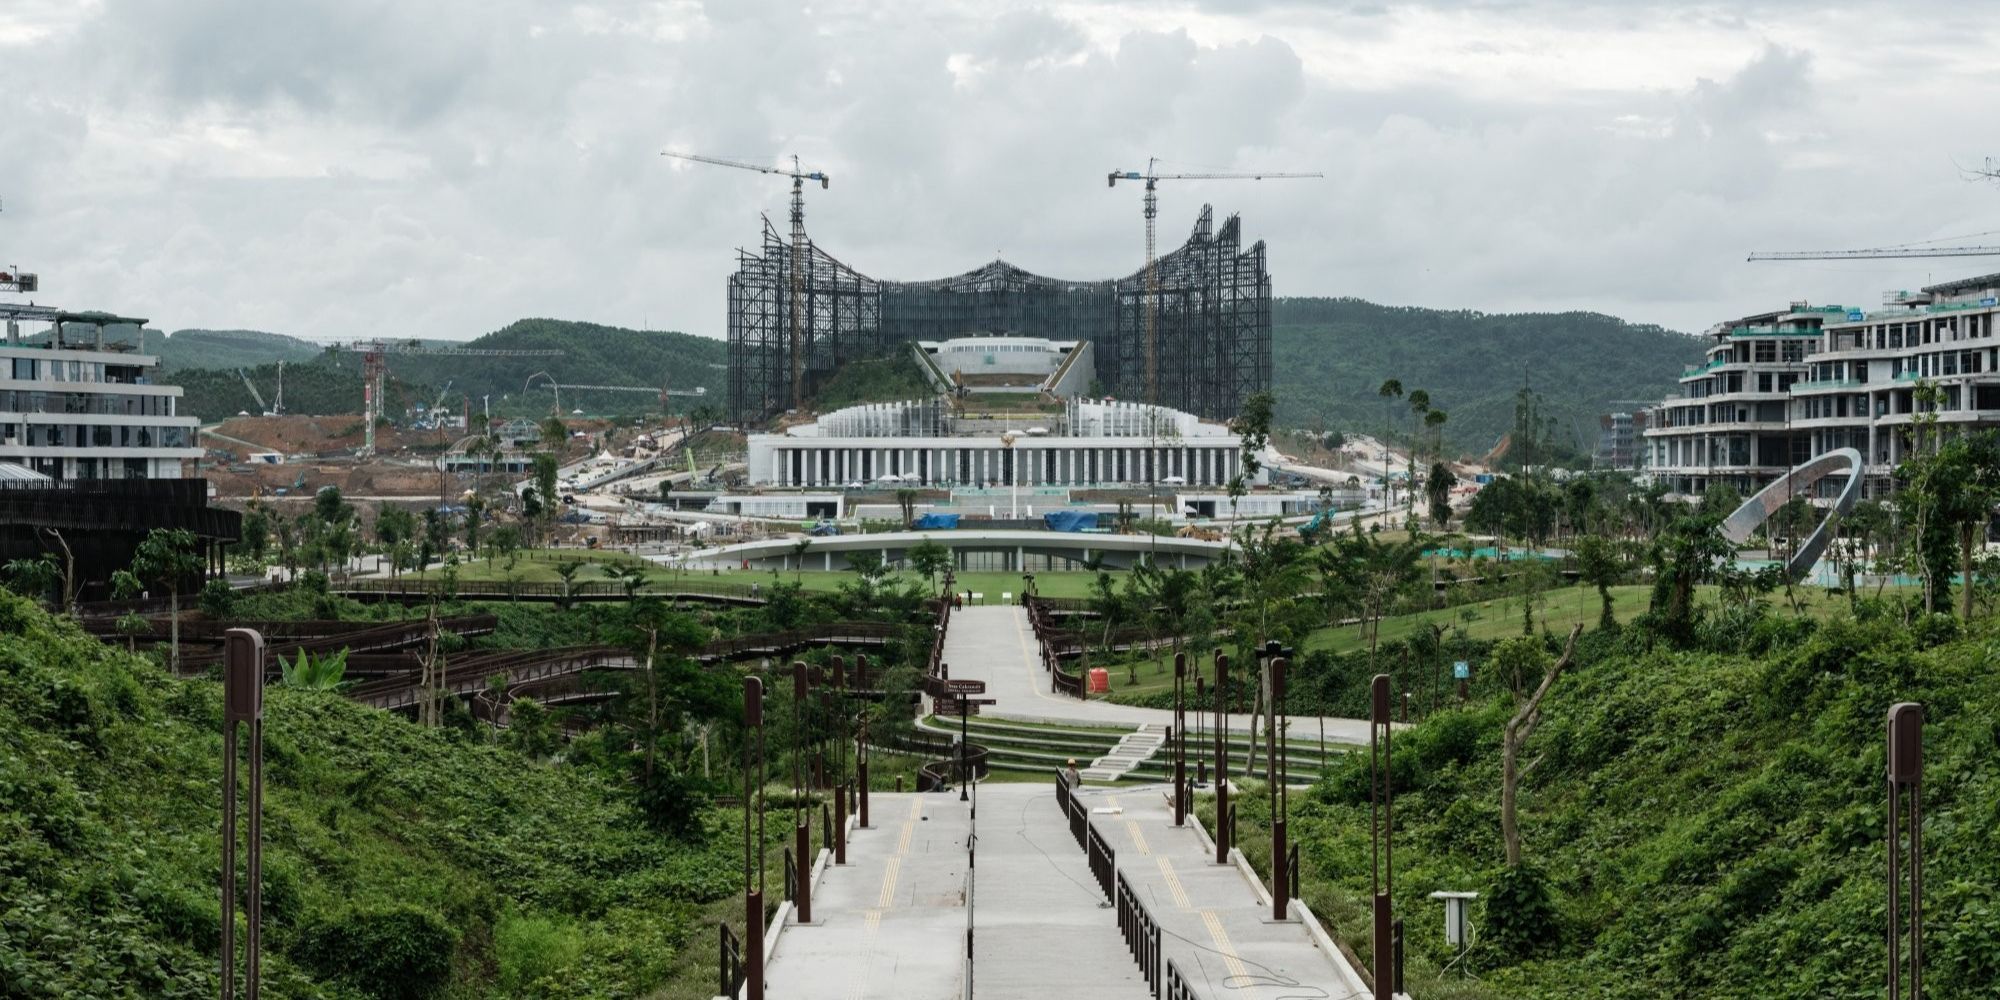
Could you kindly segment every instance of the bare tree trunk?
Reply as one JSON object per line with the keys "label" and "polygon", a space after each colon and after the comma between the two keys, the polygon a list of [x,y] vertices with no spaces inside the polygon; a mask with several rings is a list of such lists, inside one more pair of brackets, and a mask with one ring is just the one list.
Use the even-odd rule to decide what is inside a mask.
{"label": "bare tree trunk", "polygon": [[659,721],[659,703],[654,665],[657,648],[657,630],[648,630],[649,642],[645,668],[648,692],[648,729],[644,763],[644,779],[649,788],[653,779]]}
{"label": "bare tree trunk", "polygon": [[1961,524],[1960,551],[1962,619],[1968,623],[1972,620],[1973,606],[1973,559],[1972,555],[1975,532],[1975,523],[1971,521]]}
{"label": "bare tree trunk", "polygon": [[180,650],[179,646],[180,624],[178,610],[178,583],[169,585],[170,601],[171,663],[173,672],[178,672]]}
{"label": "bare tree trunk", "polygon": [[1518,785],[1521,771],[1518,765],[1519,750],[1539,722],[1539,710],[1542,702],[1559,676],[1572,662],[1577,639],[1583,628],[1580,624],[1573,626],[1562,656],[1550,668],[1535,692],[1505,725],[1503,736],[1503,782],[1501,808],[1502,833],[1507,865],[1511,868],[1520,866],[1521,846],[1516,809]]}

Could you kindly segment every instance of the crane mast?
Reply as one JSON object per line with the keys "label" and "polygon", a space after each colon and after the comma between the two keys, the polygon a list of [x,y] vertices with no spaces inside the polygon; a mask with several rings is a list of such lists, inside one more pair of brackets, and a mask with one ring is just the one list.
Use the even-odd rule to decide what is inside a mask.
{"label": "crane mast", "polygon": [[1144,323],[1146,402],[1157,405],[1159,401],[1158,355],[1158,314],[1159,282],[1156,257],[1157,182],[1161,180],[1244,180],[1321,178],[1324,174],[1317,172],[1220,172],[1161,174],[1156,171],[1159,159],[1150,157],[1145,171],[1111,171],[1108,176],[1108,186],[1115,187],[1119,179],[1144,181],[1143,212],[1145,227],[1145,266]]}
{"label": "crane mast", "polygon": [[817,180],[823,189],[829,188],[830,178],[822,171],[804,171],[797,155],[791,156],[792,166],[790,170],[740,161],[683,152],[663,151],[661,156],[791,178],[789,289],[789,332],[791,373],[791,405],[796,410],[804,407],[804,337],[802,323],[804,308],[804,284],[802,268],[807,265],[807,243],[804,226],[804,181]]}
{"label": "crane mast", "polygon": [[364,443],[361,453],[364,458],[375,454],[375,425],[381,415],[386,359],[388,354],[479,357],[540,357],[561,356],[564,352],[557,349],[504,349],[427,347],[416,341],[392,342],[377,339],[357,341],[337,346],[340,351],[362,354],[364,382]]}

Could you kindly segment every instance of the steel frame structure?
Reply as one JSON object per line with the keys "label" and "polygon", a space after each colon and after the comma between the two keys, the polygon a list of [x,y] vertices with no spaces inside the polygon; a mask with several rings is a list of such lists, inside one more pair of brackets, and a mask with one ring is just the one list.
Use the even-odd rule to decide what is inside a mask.
{"label": "steel frame structure", "polygon": [[[799,312],[798,367],[808,397],[844,363],[886,357],[910,342],[998,332],[1092,342],[1105,392],[1129,400],[1147,396],[1145,340],[1149,283],[1145,267],[1117,280],[1076,281],[1042,277],[1000,260],[962,274],[928,281],[892,282],[868,277],[806,240],[795,272],[793,246],[766,219],[758,251],[738,250],[738,270],[728,278],[729,419],[741,425],[755,424],[794,405],[792,313]],[[1204,205],[1186,244],[1158,259],[1151,284],[1159,341],[1158,404],[1216,419],[1235,417],[1246,397],[1271,385],[1271,285],[1262,241],[1242,247],[1240,220],[1232,215],[1216,229],[1211,208]]]}

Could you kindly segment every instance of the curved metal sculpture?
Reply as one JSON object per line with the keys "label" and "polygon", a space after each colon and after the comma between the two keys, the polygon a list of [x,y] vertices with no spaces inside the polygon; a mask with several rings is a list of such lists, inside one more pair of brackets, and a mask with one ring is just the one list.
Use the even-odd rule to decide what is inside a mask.
{"label": "curved metal sculpture", "polygon": [[1845,472],[1848,476],[1847,482],[1835,499],[1832,511],[1823,519],[1785,565],[1788,578],[1795,582],[1804,578],[1818,561],[1832,538],[1831,529],[1838,518],[1850,513],[1860,494],[1863,477],[1863,458],[1856,448],[1844,448],[1822,454],[1795,468],[1748,499],[1725,519],[1720,532],[1733,544],[1742,544],[1792,497],[1829,475]]}

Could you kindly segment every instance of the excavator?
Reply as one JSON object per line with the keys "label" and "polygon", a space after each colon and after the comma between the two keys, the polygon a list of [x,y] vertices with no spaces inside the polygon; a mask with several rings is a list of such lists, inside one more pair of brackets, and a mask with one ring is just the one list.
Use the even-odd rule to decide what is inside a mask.
{"label": "excavator", "polygon": [[1299,528],[1301,539],[1310,544],[1316,544],[1324,540],[1333,528],[1336,508],[1330,505],[1323,508]]}

